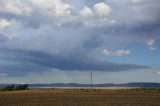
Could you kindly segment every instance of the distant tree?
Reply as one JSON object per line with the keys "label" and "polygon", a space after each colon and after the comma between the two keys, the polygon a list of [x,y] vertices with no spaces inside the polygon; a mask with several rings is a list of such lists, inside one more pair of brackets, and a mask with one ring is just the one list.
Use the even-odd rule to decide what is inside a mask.
{"label": "distant tree", "polygon": [[28,88],[28,84],[21,84],[19,85],[18,85],[14,88],[17,90],[27,90]]}
{"label": "distant tree", "polygon": [[15,85],[10,85],[8,86],[7,86],[1,90],[5,91],[11,91],[15,90]]}
{"label": "distant tree", "polygon": [[11,85],[7,86],[1,90],[3,91],[7,91],[20,90],[27,90],[28,88],[28,84],[20,84],[18,85],[14,86],[16,85]]}

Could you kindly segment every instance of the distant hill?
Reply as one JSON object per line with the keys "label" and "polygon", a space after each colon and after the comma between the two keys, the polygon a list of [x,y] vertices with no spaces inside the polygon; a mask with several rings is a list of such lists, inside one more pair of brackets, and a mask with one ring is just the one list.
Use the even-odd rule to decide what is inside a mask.
{"label": "distant hill", "polygon": [[[93,84],[94,87],[128,87],[143,88],[160,88],[160,83],[154,83],[140,82],[135,82],[131,83],[119,84],[106,83],[102,84]],[[29,87],[89,87],[92,85],[88,84],[84,84],[72,83],[56,83],[52,84],[29,84]],[[12,84],[0,84],[0,87],[4,87],[7,86]],[[17,85],[19,84],[15,84],[13,85]]]}
{"label": "distant hill", "polygon": [[141,82],[137,83],[132,83],[122,84],[118,84],[121,86],[134,87],[148,88],[160,88],[160,83],[146,83]]}

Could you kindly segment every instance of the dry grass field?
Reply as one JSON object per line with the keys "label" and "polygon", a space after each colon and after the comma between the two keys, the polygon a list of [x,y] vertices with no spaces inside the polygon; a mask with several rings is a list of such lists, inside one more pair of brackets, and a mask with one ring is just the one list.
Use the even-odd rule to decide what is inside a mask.
{"label": "dry grass field", "polygon": [[156,90],[82,90],[79,89],[75,90],[36,90],[20,91],[4,92],[0,92],[0,106],[160,106],[160,91]]}

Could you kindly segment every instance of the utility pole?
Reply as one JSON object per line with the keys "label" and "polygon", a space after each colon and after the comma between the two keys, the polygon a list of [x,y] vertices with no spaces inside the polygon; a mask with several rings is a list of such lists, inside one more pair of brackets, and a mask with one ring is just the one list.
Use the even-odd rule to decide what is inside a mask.
{"label": "utility pole", "polygon": [[92,78],[92,71],[91,73],[91,89],[93,89],[93,85]]}

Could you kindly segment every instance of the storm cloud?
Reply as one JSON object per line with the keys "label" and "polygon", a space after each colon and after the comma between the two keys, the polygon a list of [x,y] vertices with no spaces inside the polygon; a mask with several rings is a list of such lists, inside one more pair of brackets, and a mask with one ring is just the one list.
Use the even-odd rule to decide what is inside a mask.
{"label": "storm cloud", "polygon": [[[114,0],[88,0],[80,1],[70,0],[66,1],[62,0],[30,0],[26,1],[18,0],[14,1],[8,0],[0,0],[0,62],[0,73],[6,73],[12,75],[24,75],[30,72],[41,72],[53,69],[58,69],[67,71],[71,71],[75,70],[82,71],[94,70],[99,71],[110,71],[112,72],[127,71],[135,69],[146,69],[151,67],[146,65],[140,64],[140,65],[133,63],[118,63],[107,60],[101,59],[106,57],[101,53],[103,49],[114,51],[124,50],[125,54],[129,55],[132,54],[129,46],[135,43],[139,43],[146,46],[152,48],[156,45],[148,45],[147,41],[154,40],[154,44],[159,41],[160,35],[160,21],[159,23],[160,15],[159,10],[160,12],[159,0],[124,0],[120,1]],[[123,58],[124,54],[120,56]]]}

